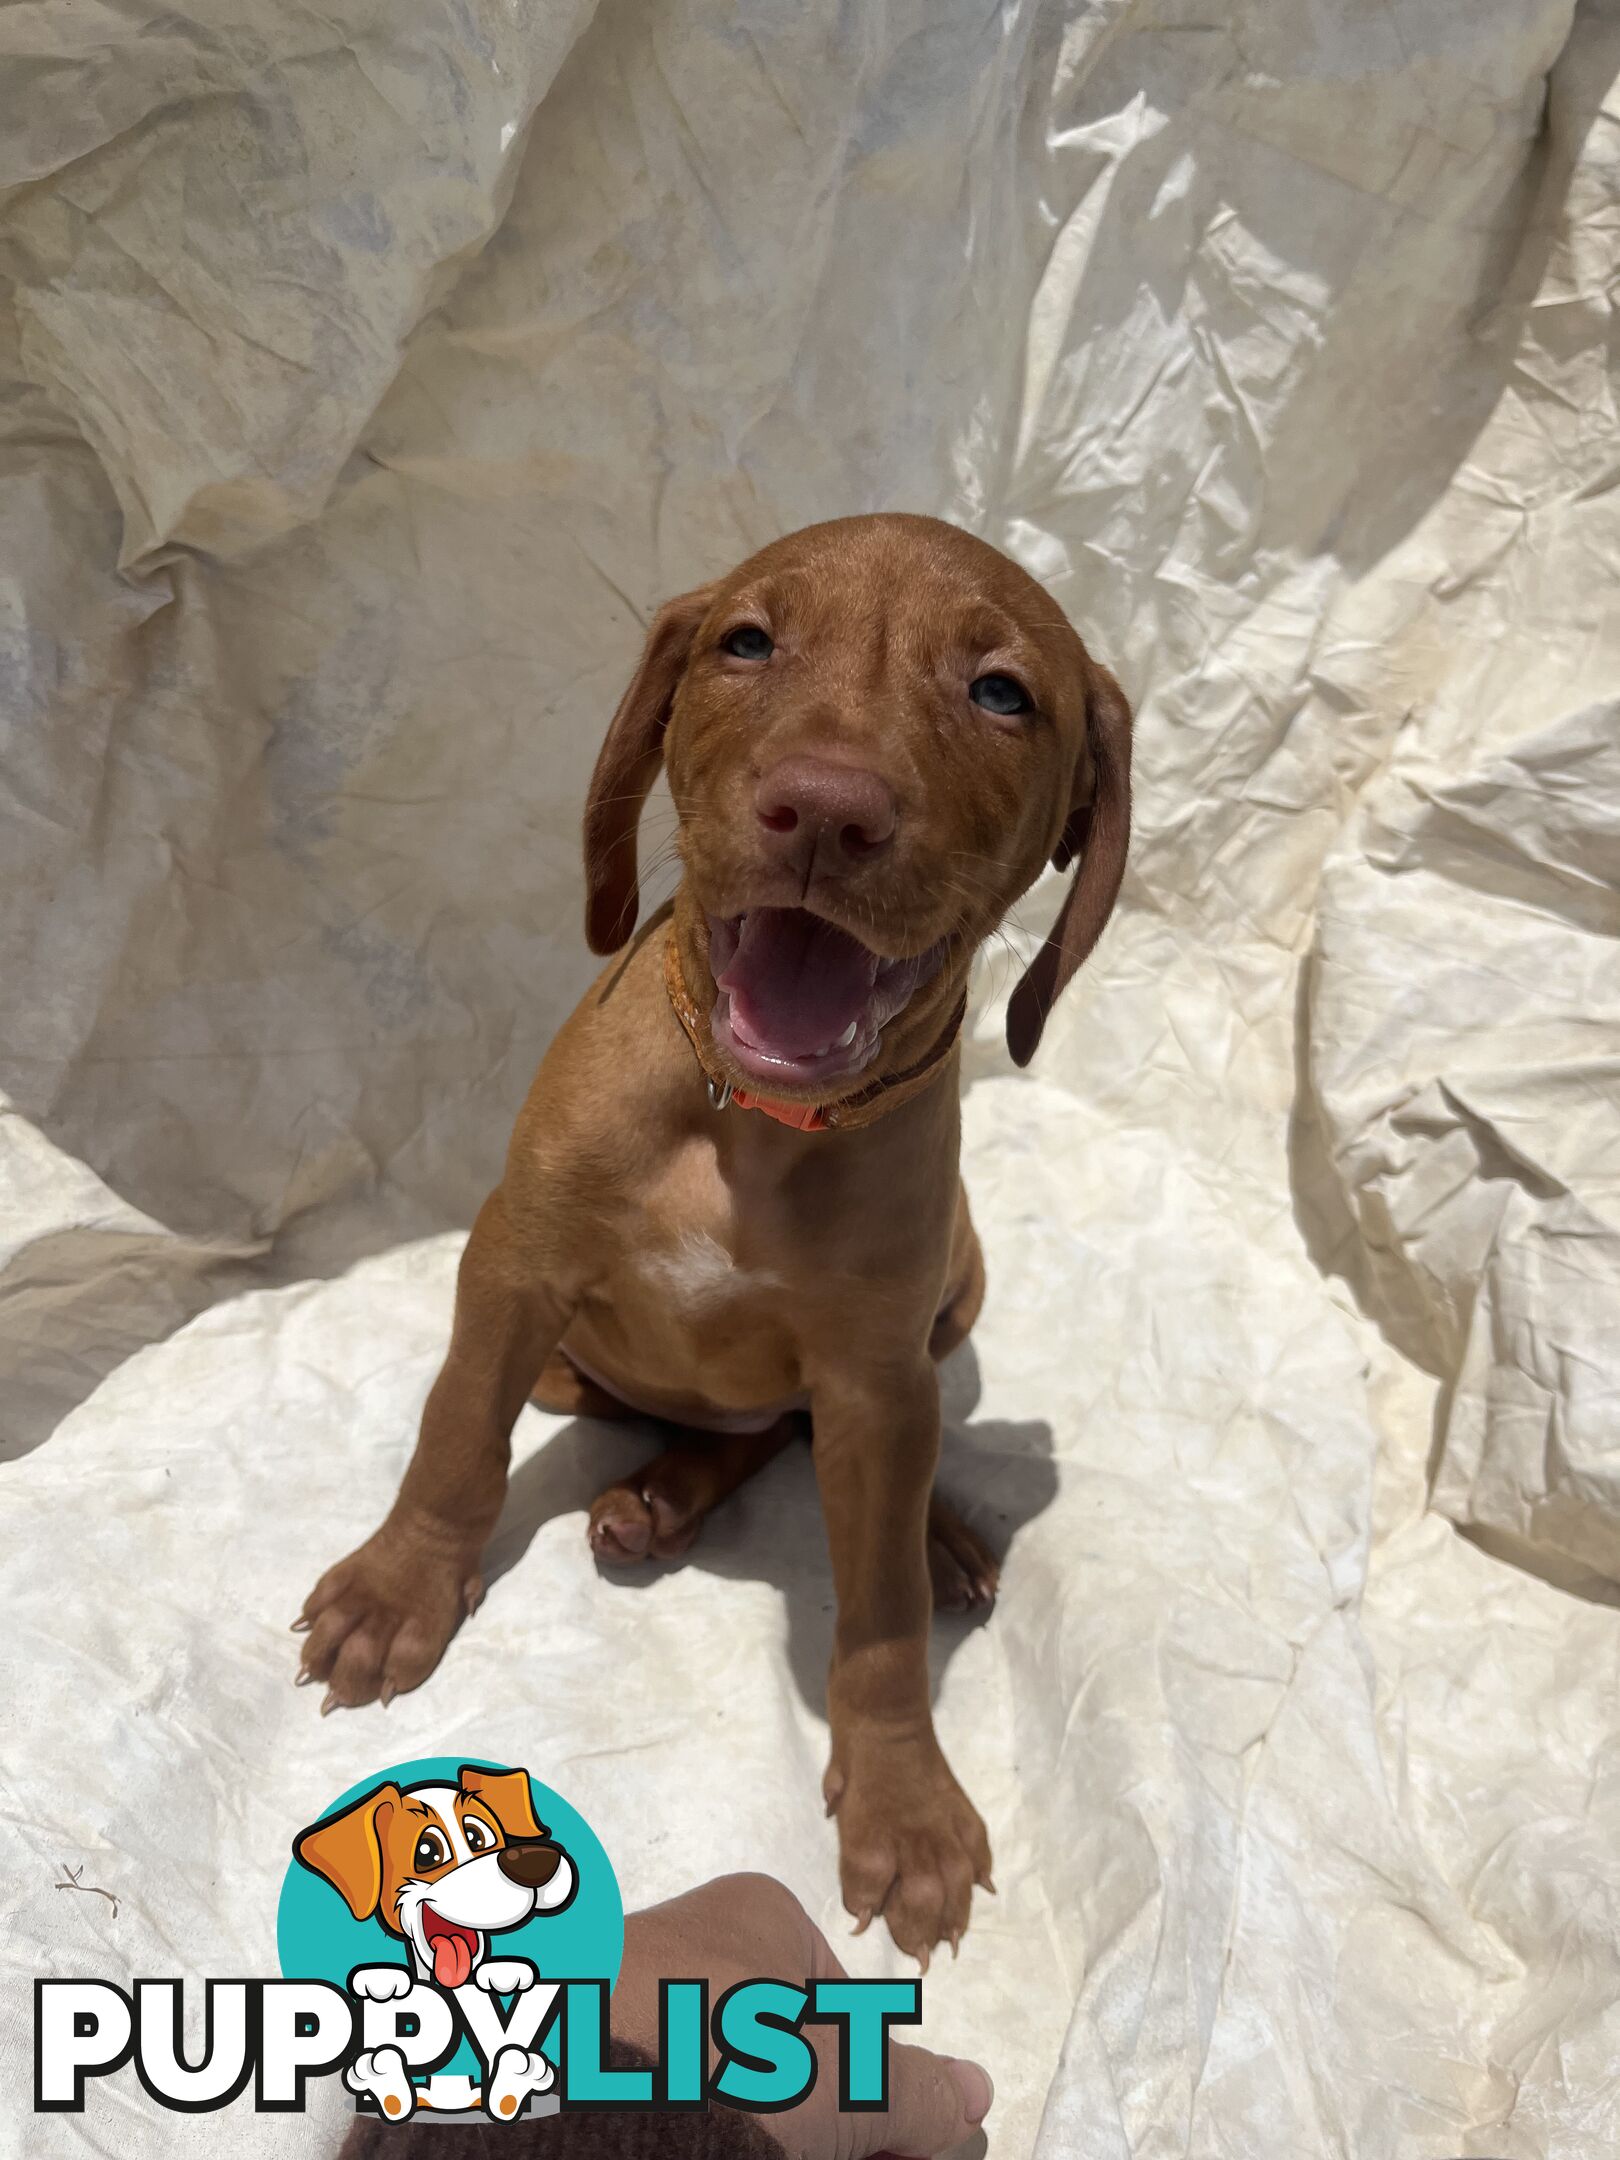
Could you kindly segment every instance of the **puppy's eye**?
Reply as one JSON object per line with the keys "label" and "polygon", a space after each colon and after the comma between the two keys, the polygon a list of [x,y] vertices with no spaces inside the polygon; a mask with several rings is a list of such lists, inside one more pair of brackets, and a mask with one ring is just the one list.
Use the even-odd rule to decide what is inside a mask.
{"label": "puppy's eye", "polygon": [[746,660],[762,661],[769,658],[774,650],[774,644],[767,632],[753,624],[742,624],[728,632],[721,641],[721,649],[732,656]]}
{"label": "puppy's eye", "polygon": [[470,1817],[464,1820],[463,1828],[469,1848],[475,1854],[489,1849],[494,1841],[485,1825],[476,1818]]}
{"label": "puppy's eye", "polygon": [[448,1846],[442,1834],[433,1828],[421,1833],[416,1843],[413,1854],[413,1868],[419,1872],[429,1871],[442,1865],[449,1857]]}
{"label": "puppy's eye", "polygon": [[1012,716],[1033,710],[1033,702],[1021,684],[1013,677],[1000,673],[991,673],[975,679],[969,687],[969,698],[982,709],[999,716]]}

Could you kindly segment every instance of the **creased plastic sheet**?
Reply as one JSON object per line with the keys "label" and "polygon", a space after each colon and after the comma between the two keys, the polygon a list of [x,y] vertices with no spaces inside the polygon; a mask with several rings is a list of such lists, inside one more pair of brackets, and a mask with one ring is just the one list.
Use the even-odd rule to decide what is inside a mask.
{"label": "creased plastic sheet", "polygon": [[[790,1453],[717,1517],[685,1566],[630,1583],[594,1572],[581,1509],[649,1440],[525,1413],[487,1602],[420,1694],[324,1723],[290,1684],[299,1600],[387,1504],[445,1338],[456,1252],[542,1048],[585,982],[576,825],[587,769],[650,608],[787,527],[866,506],[927,509],[980,529],[1039,574],[1138,701],[1138,837],[1119,917],[1022,1078],[997,1042],[1009,957],[988,956],[968,1062],[966,1165],[992,1277],[976,1341],[949,1372],[945,1483],[1008,1553],[990,1623],[935,1631],[940,1731],[993,1829],[1000,1894],[924,1990],[931,2036],[992,2065],[994,2159],[1597,2160],[1620,2149],[1620,891],[1620,451],[1614,370],[1620,12],[1558,0],[1106,5],[349,4],[137,11],[57,0],[1,16],[0,592],[3,1580],[0,2150],[32,2155],[327,2151],[341,2130],[335,2093],[309,2121],[162,2117],[126,2076],[72,2118],[28,2117],[32,1975],[265,1972],[290,1832],[370,1768],[432,1750],[523,1760],[586,1811],[639,1900],[739,1865],[774,1868],[834,1924],[835,1843],[816,1802],[831,1594],[807,1461]],[[876,1931],[847,1949],[859,1972],[899,1967]],[[1015,944],[1050,918],[1055,885],[1021,909]]]}

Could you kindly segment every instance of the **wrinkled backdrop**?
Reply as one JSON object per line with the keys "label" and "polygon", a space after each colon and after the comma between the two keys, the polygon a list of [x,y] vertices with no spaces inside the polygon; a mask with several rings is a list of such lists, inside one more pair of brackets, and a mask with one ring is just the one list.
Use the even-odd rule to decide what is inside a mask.
{"label": "wrinkled backdrop", "polygon": [[[989,1625],[937,1631],[940,1728],[995,1832],[1001,1893],[926,1992],[931,2035],[994,2069],[993,2159],[1595,2160],[1620,2146],[1620,1418],[1620,439],[1614,406],[1620,15],[1613,0],[1098,0],[793,0],[184,0],[169,10],[22,0],[0,16],[0,846],[0,1717],[3,2149],[21,2155],[212,2153],[219,2126],[157,2115],[127,2076],[48,2125],[24,2113],[33,1973],[266,1972],[287,1839],[356,1776],[429,1751],[524,1761],[588,1813],[639,1900],[735,1865],[775,1867],[832,1924],[835,1846],[816,1799],[831,1593],[806,1461],[783,1458],[675,1570],[639,1586],[595,1575],[580,1510],[648,1441],[526,1414],[490,1599],[420,1695],[325,1724],[293,1689],[289,1621],[310,1582],[386,1505],[445,1337],[455,1253],[546,1040],[586,982],[576,830],[585,775],[651,607],[783,530],[830,513],[903,506],[973,526],[1040,576],[1139,704],[1137,842],[1119,917],[1022,1078],[998,1043],[1010,955],[985,963],[964,1124],[993,1287],[976,1343],[951,1372],[946,1480],[1010,1555]],[[285,2153],[296,2133],[242,2115],[231,2150]],[[848,1950],[859,1971],[899,1968],[875,1934]],[[327,2093],[306,2149],[333,2144],[342,2101]],[[70,1866],[120,1902],[57,1888]]]}

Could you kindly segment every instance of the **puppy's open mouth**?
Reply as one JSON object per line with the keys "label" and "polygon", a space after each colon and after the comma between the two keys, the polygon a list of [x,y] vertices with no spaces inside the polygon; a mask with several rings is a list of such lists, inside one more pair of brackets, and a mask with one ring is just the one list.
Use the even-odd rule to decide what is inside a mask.
{"label": "puppy's open mouth", "polygon": [[944,940],[917,956],[888,961],[847,932],[806,909],[766,907],[728,918],[710,917],[710,963],[718,994],[710,1025],[715,1042],[749,1077],[778,1086],[832,1082],[859,1074],[877,1056],[883,1029],[944,962]]}
{"label": "puppy's open mouth", "polygon": [[434,1978],[442,1988],[455,1988],[464,1984],[470,1975],[480,1940],[475,1931],[446,1919],[429,1906],[423,1905],[420,1910],[423,1933],[433,1965]]}

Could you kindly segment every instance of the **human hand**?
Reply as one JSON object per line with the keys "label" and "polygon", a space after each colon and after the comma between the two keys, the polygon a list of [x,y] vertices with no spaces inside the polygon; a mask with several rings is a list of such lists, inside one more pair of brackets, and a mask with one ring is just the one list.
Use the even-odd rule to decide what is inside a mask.
{"label": "human hand", "polygon": [[[822,1933],[785,1885],[763,1874],[725,1876],[627,1918],[624,1960],[612,2003],[614,2036],[655,2056],[658,2045],[658,1983],[661,1976],[707,1977],[711,2003],[738,1982],[768,1976],[791,1980],[831,1980],[847,1977]],[[790,2160],[877,2160],[877,2156],[938,2156],[970,2139],[990,2107],[994,2087],[982,2066],[897,2042],[890,2050],[890,2108],[880,2113],[838,2111],[837,2028],[806,2024],[802,2034],[817,2056],[818,2074],[810,2094],[789,2111],[758,2118],[761,2129],[780,2142]]]}

